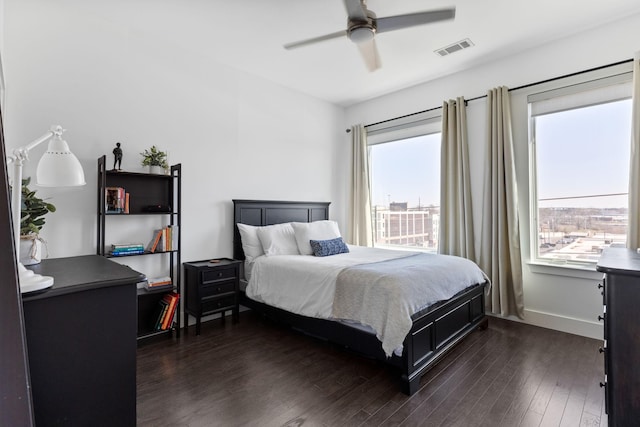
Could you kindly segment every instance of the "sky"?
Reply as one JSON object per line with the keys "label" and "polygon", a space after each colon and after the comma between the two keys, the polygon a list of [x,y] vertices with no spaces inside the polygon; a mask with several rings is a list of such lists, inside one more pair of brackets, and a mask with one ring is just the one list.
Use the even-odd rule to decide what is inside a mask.
{"label": "sky", "polygon": [[388,206],[389,202],[408,202],[409,207],[434,205],[439,207],[440,201],[440,146],[441,134],[437,133],[371,146],[370,153],[372,200],[372,206],[381,205]]}
{"label": "sky", "polygon": [[[628,192],[631,125],[631,99],[536,117],[537,180],[538,199],[574,196],[586,196],[616,193],[624,193]],[[627,207],[627,196],[607,197],[549,201],[540,205],[546,207]]]}
{"label": "sky", "polygon": [[[616,193],[626,193],[628,188],[631,118],[631,99],[536,117],[536,145],[538,176],[538,199],[574,196],[581,196]],[[408,202],[408,207],[440,205],[440,133],[439,133],[370,146],[372,205],[388,206],[389,202]],[[541,202],[538,207],[627,207],[627,196],[618,196]]]}

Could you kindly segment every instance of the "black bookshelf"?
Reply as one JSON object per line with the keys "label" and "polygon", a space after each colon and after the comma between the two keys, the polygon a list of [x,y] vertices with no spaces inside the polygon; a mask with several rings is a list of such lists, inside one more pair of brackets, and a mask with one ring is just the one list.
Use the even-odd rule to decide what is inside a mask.
{"label": "black bookshelf", "polygon": [[[137,334],[138,340],[166,335],[171,336],[174,330],[179,337],[181,327],[180,310],[177,306],[174,321],[168,329],[160,331],[155,330],[153,320],[158,306],[163,297],[171,291],[181,294],[180,272],[181,260],[181,164],[170,166],[170,174],[166,175],[112,170],[107,168],[106,155],[98,158],[97,201],[97,254],[114,260],[140,256],[157,256],[160,262],[168,262],[168,276],[172,279],[173,289],[161,289],[155,290],[137,289]],[[117,256],[111,255],[106,240],[110,230],[119,220],[113,218],[122,216],[124,220],[139,221],[141,227],[146,227],[144,217],[154,218],[163,217],[170,226],[178,226],[177,244],[170,250],[146,251],[140,254]],[[129,195],[128,209],[118,212],[107,211],[106,187],[123,187]],[[149,225],[149,239],[153,234],[154,228]]]}

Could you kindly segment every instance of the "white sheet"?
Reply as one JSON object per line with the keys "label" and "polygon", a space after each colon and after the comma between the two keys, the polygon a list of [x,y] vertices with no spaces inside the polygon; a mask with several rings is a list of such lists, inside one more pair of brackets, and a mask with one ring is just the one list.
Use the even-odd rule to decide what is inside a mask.
{"label": "white sheet", "polygon": [[318,257],[307,255],[296,255],[262,256],[255,259],[252,267],[246,294],[249,298],[298,314],[307,316],[327,319],[331,317],[337,275],[344,267],[405,257],[417,253],[355,246],[349,245],[350,252],[326,257]]}

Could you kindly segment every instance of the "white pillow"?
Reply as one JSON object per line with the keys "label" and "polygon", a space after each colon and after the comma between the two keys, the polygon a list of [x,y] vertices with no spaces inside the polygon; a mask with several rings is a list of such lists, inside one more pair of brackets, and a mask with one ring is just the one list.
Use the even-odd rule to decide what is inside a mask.
{"label": "white pillow", "polygon": [[309,240],[329,240],[337,238],[341,236],[337,222],[329,220],[322,220],[309,223],[302,223],[298,222],[292,223],[293,231],[294,229],[296,244],[301,255],[312,255],[313,251]]}
{"label": "white pillow", "polygon": [[293,229],[291,223],[284,223],[261,227],[257,231],[258,237],[262,245],[262,248],[266,256],[281,255],[299,255],[299,253]]}
{"label": "white pillow", "polygon": [[237,223],[238,228],[241,238],[242,247],[247,261],[251,262],[259,256],[264,255],[262,245],[258,237],[257,231],[260,227],[253,226],[241,223]]}

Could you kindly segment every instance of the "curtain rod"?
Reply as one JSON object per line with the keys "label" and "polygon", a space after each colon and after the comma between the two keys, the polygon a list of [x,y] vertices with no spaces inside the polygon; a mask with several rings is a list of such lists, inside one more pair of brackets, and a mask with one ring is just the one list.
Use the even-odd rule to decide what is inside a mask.
{"label": "curtain rod", "polygon": [[[509,92],[515,91],[550,82],[583,74],[627,63],[633,61],[633,58],[592,68],[544,80],[519,86],[514,88],[509,89]],[[396,117],[365,125],[364,127],[367,127],[385,123],[396,120],[424,113],[437,110],[442,108],[442,105],[424,110]],[[466,104],[471,101],[482,99],[487,97],[487,94],[464,100]],[[351,129],[346,129],[347,134],[351,132]]]}

